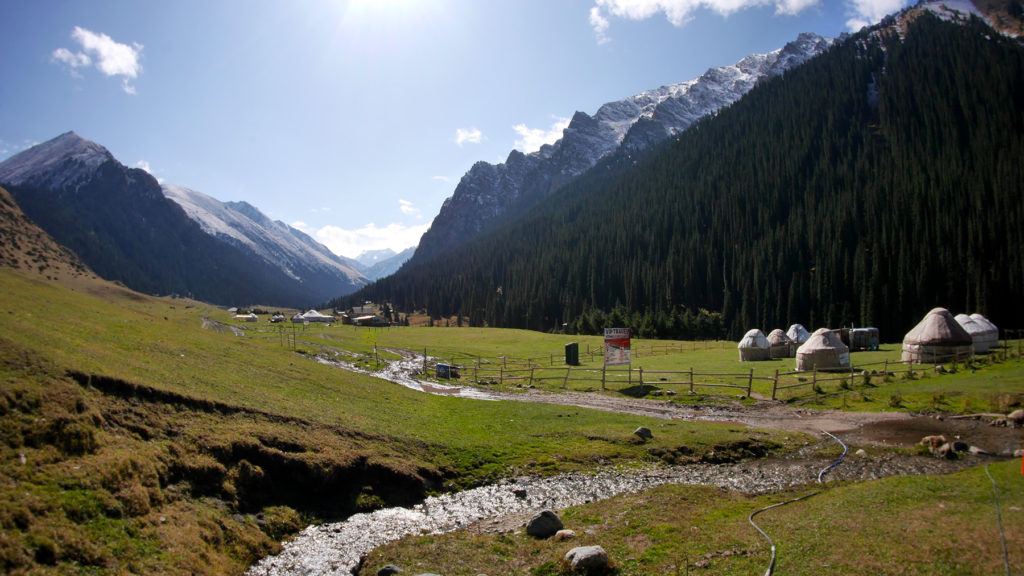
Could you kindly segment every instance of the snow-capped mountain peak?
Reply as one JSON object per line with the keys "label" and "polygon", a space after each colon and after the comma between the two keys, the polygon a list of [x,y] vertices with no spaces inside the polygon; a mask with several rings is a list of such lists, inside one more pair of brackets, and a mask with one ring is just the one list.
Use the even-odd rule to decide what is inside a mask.
{"label": "snow-capped mountain peak", "polygon": [[111,153],[101,145],[82,138],[71,130],[53,139],[25,150],[4,161],[0,167],[0,182],[12,186],[25,186],[66,189],[91,177],[99,166],[109,161],[116,161]]}

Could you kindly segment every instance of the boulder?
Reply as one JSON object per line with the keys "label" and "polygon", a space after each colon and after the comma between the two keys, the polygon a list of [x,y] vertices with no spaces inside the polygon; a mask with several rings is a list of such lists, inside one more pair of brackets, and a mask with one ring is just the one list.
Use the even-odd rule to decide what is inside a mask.
{"label": "boulder", "polygon": [[555,533],[551,540],[558,541],[563,541],[572,539],[576,537],[576,534],[573,530],[563,529]]}
{"label": "boulder", "polygon": [[607,552],[600,546],[594,546],[578,547],[571,550],[565,555],[565,561],[570,564],[572,570],[599,570],[606,569],[609,564],[609,558]]}
{"label": "boulder", "polygon": [[653,438],[653,433],[649,428],[641,426],[637,428],[634,432],[634,434],[642,439],[648,440]]}
{"label": "boulder", "polygon": [[527,524],[526,530],[528,534],[534,537],[543,539],[551,537],[564,527],[563,523],[555,513],[549,510],[544,510],[532,518]]}
{"label": "boulder", "polygon": [[930,436],[927,436],[922,439],[919,444],[927,447],[934,453],[935,450],[948,442],[947,438],[943,435],[934,435]]}
{"label": "boulder", "polygon": [[1015,427],[1021,427],[1024,423],[1024,409],[1019,409],[1014,411],[1007,415],[1006,420],[1010,423]]}
{"label": "boulder", "polygon": [[391,576],[405,572],[400,568],[394,565],[390,564],[384,566],[377,572],[377,576]]}

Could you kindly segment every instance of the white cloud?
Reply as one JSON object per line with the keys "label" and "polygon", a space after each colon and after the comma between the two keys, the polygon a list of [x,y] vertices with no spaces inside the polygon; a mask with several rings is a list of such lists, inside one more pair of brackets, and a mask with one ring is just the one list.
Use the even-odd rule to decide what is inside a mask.
{"label": "white cloud", "polygon": [[630,20],[643,20],[662,13],[669,22],[678,27],[685,25],[692,19],[695,12],[701,9],[707,9],[726,16],[741,10],[753,7],[774,6],[777,14],[794,15],[811,6],[819,4],[820,0],[595,0],[595,5],[590,9],[589,21],[600,44],[610,41],[607,32],[610,26],[609,16]]}
{"label": "white cloud", "polygon": [[856,31],[862,28],[876,23],[886,16],[904,8],[906,4],[906,0],[849,0],[848,5],[851,13],[851,17],[846,23],[848,27],[851,31]]}
{"label": "white cloud", "polygon": [[590,9],[589,21],[594,31],[597,38],[598,44],[603,44],[607,43],[611,40],[607,35],[607,30],[611,24],[603,14],[598,6],[595,6]]}
{"label": "white cloud", "polygon": [[[358,229],[346,229],[336,226],[327,225],[316,230],[310,234],[336,254],[353,258],[366,251],[388,248],[397,252],[418,244],[421,236],[430,227],[429,223],[416,226],[406,226],[395,222],[379,228],[375,223],[369,223]],[[304,223],[298,222],[291,225],[310,233],[305,227]]]}
{"label": "white cloud", "polygon": [[460,128],[456,130],[455,143],[461,147],[465,143],[477,144],[481,143],[483,139],[483,135],[481,131],[474,127],[475,128],[464,129]]}
{"label": "white cloud", "polygon": [[414,206],[413,202],[403,199],[399,199],[400,209],[403,214],[410,215],[421,216],[420,210]]}
{"label": "white cloud", "polygon": [[570,122],[570,118],[556,118],[555,122],[547,129],[530,128],[523,124],[514,125],[513,128],[520,138],[514,142],[514,147],[525,153],[530,153],[538,150],[545,144],[550,144],[555,142],[562,137],[563,132]]}
{"label": "white cloud", "polygon": [[141,56],[143,45],[136,43],[130,45],[117,42],[106,34],[98,33],[76,26],[71,33],[71,38],[80,45],[81,51],[73,52],[65,47],[57,48],[52,54],[52,59],[68,67],[73,77],[80,77],[77,69],[94,64],[100,72],[109,77],[120,76],[123,91],[134,96],[137,92],[131,81],[137,78],[142,71]]}
{"label": "white cloud", "polygon": [[446,183],[450,183],[452,180],[450,177],[446,176],[437,175],[432,177],[433,180],[435,180]]}

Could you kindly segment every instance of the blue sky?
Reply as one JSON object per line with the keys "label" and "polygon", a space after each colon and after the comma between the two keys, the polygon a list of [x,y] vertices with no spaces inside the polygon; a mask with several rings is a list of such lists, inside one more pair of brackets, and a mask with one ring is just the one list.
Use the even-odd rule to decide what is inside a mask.
{"label": "blue sky", "polygon": [[414,246],[462,176],[477,161],[502,162],[513,148],[528,152],[555,139],[576,110],[593,114],[601,104],[656,87],[692,79],[710,67],[734,63],[747,54],[775,50],[805,31],[835,37],[903,7],[905,0],[229,0],[147,2],[135,0],[0,0],[0,159],[71,130],[108,148],[124,165],[144,167],[161,181],[192,188],[224,201],[247,201],[274,219],[298,226],[339,254],[352,257],[365,250]]}

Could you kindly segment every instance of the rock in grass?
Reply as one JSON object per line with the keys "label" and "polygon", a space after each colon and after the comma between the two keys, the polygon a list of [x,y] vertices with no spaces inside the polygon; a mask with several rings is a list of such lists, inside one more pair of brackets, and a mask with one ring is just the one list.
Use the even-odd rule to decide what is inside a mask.
{"label": "rock in grass", "polygon": [[576,533],[572,530],[563,529],[556,532],[552,538],[552,540],[557,541],[563,541],[572,539],[576,537]]}
{"label": "rock in grass", "polygon": [[594,546],[578,547],[571,550],[565,555],[565,561],[570,564],[572,570],[596,570],[607,569],[609,562],[609,558],[607,552],[600,546]]}
{"label": "rock in grass", "polygon": [[1024,423],[1024,409],[1018,409],[1007,415],[1006,420],[1010,423],[1015,427],[1021,427]]}
{"label": "rock in grass", "polygon": [[557,515],[550,510],[544,510],[532,518],[528,523],[526,529],[528,534],[537,538],[549,538],[555,534],[565,526]]}
{"label": "rock in grass", "polygon": [[397,566],[390,564],[384,566],[377,572],[377,576],[391,576],[403,573],[403,570]]}
{"label": "rock in grass", "polygon": [[638,427],[634,432],[634,434],[644,440],[648,440],[653,438],[653,433],[649,428],[645,427]]}

